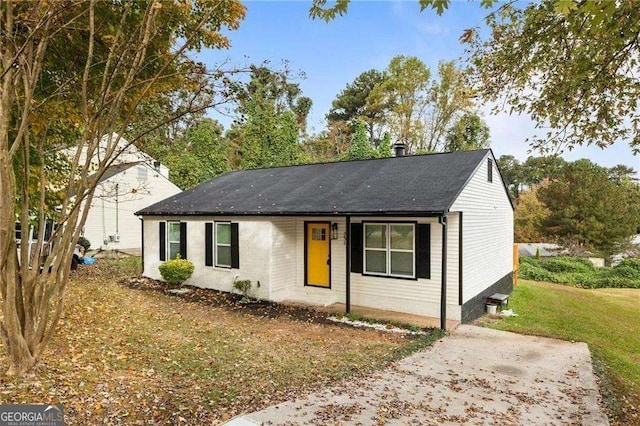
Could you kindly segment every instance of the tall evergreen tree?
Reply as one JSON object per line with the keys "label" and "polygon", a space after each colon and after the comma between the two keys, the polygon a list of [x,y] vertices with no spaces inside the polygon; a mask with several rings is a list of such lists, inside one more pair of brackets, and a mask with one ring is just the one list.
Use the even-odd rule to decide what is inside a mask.
{"label": "tall evergreen tree", "polygon": [[341,121],[353,126],[358,118],[364,121],[370,143],[376,145],[383,125],[387,109],[384,104],[372,104],[368,102],[368,98],[373,89],[384,81],[385,77],[385,73],[372,69],[362,73],[351,83],[336,96],[332,103],[332,107],[326,117],[329,123],[337,122]]}
{"label": "tall evergreen tree", "polygon": [[380,143],[377,148],[378,156],[381,158],[392,157],[393,148],[391,142],[391,137],[389,133],[385,132],[383,137]]}
{"label": "tall evergreen tree", "polygon": [[358,120],[355,125],[355,128],[351,144],[349,148],[345,154],[344,159],[351,160],[357,160],[377,158],[378,157],[377,152],[368,141],[365,125],[362,120]]}

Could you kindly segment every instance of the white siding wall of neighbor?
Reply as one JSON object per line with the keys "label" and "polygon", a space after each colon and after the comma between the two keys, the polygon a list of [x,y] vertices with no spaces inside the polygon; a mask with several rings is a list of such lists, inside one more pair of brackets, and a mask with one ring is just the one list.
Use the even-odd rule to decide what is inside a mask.
{"label": "white siding wall of neighbor", "polygon": [[[194,272],[192,276],[186,283],[194,286],[232,292],[235,279],[243,280],[247,279],[252,281],[252,288],[249,295],[262,299],[269,299],[269,291],[270,267],[272,248],[272,225],[268,218],[254,218],[250,220],[234,217],[183,217],[182,222],[187,222],[187,259],[194,263]],[[205,266],[205,222],[233,222],[238,223],[239,244],[239,268],[235,269]],[[154,279],[161,279],[158,267],[161,263],[159,259],[159,221],[179,221],[181,217],[153,217],[147,216],[144,221],[145,250],[144,255],[144,275]]]}
{"label": "white siding wall of neighbor", "polygon": [[[141,249],[142,245],[140,220],[134,213],[152,204],[179,193],[180,189],[166,178],[144,164],[138,164],[127,169],[100,183],[97,187],[84,227],[84,237],[90,241],[92,249]],[[118,233],[120,238],[119,242],[103,242]],[[116,184],[118,184],[118,202],[116,208]]]}
{"label": "white siding wall of neighbor", "polygon": [[488,182],[488,161],[485,159],[454,203],[450,211],[463,211],[463,275],[464,285],[462,302],[466,302],[508,274],[513,271],[513,210],[495,164],[495,159],[489,156],[492,160],[493,174],[493,182]]}

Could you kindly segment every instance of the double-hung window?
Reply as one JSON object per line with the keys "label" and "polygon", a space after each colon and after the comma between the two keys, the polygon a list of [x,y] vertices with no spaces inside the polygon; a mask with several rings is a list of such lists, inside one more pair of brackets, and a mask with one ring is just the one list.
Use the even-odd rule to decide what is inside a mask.
{"label": "double-hung window", "polygon": [[225,222],[215,222],[215,267],[221,267],[232,268],[232,263],[231,223]]}
{"label": "double-hung window", "polygon": [[167,222],[168,230],[167,247],[169,256],[169,260],[175,259],[180,253],[180,249],[181,231],[180,222]]}
{"label": "double-hung window", "polygon": [[364,223],[364,272],[368,274],[408,278],[415,278],[415,225],[411,223]]}
{"label": "double-hung window", "polygon": [[239,269],[239,259],[238,232],[238,223],[224,222],[205,222],[205,258],[204,260],[205,266],[213,266],[222,268]]}

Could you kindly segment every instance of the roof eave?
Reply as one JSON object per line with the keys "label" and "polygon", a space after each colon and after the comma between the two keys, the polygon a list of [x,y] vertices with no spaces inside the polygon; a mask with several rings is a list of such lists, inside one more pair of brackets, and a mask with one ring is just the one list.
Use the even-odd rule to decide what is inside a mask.
{"label": "roof eave", "polygon": [[400,216],[404,217],[419,216],[435,217],[445,215],[448,211],[438,210],[431,210],[427,211],[367,211],[349,212],[345,211],[323,212],[297,212],[293,211],[289,212],[226,212],[222,211],[218,212],[170,212],[166,211],[152,212],[147,212],[139,211],[134,214],[140,216],[187,216],[191,217],[214,216],[260,216],[264,217],[277,216],[369,216]]}

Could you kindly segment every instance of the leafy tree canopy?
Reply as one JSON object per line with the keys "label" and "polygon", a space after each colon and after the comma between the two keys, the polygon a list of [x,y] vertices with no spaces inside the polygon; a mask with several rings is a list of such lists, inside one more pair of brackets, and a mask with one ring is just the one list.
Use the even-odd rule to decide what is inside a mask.
{"label": "leafy tree canopy", "polygon": [[490,132],[489,128],[481,117],[476,113],[470,112],[466,112],[460,116],[454,124],[448,131],[446,135],[444,151],[458,151],[480,149],[487,148],[490,144]]}
{"label": "leafy tree canopy", "polygon": [[[56,329],[63,310],[65,290],[74,247],[87,216],[98,180],[120,153],[119,136],[127,130],[143,99],[171,92],[184,85],[207,78],[202,66],[189,59],[185,52],[202,48],[224,48],[228,46],[226,31],[236,29],[246,10],[239,1],[183,0],[168,2],[123,0],[116,1],[3,2],[0,8],[0,161],[0,279],[0,338],[7,353],[8,374],[22,375],[34,369]],[[18,248],[13,237],[17,212],[23,229],[27,228],[34,211],[41,227],[32,251],[26,244]],[[45,213],[54,209],[58,211],[58,226],[47,243],[56,248],[56,256],[46,256],[43,228]],[[71,148],[71,157],[63,167],[54,166],[49,154],[64,147]],[[46,195],[53,188],[64,188],[55,200]]]}
{"label": "leafy tree canopy", "polygon": [[280,72],[261,67],[252,67],[249,81],[236,83],[233,88],[237,102],[236,113],[239,117],[228,131],[227,136],[236,155],[231,162],[232,167],[244,169],[300,164],[307,161],[300,143],[301,122],[306,123],[307,108],[303,113],[304,119],[300,114],[302,109],[311,107],[311,101],[303,96],[297,84],[290,82],[287,71]]}
{"label": "leafy tree canopy", "polygon": [[[510,2],[499,3],[495,0],[481,0],[481,7],[492,10],[484,20],[491,31],[487,32],[475,28],[466,29],[460,40],[467,45],[467,60],[474,73],[478,92],[486,101],[506,100],[509,112],[529,114],[540,129],[547,129],[544,134],[530,141],[533,147],[545,153],[587,144],[604,148],[618,141],[628,142],[635,153],[640,152],[640,115],[638,111],[640,92],[636,77],[640,69],[640,18],[637,1],[580,0],[547,0],[525,3]],[[347,13],[350,0],[339,0],[328,7],[326,0],[313,0],[309,16],[327,21]],[[429,8],[442,15],[449,6],[452,0],[418,0],[421,10]]]}
{"label": "leafy tree canopy", "polygon": [[176,148],[166,159],[166,164],[169,168],[170,179],[178,186],[183,189],[192,187],[200,183],[211,179],[229,170],[228,158],[228,146],[222,135],[224,129],[218,122],[209,118],[205,118],[192,127],[188,128],[184,135],[175,142]]}
{"label": "leafy tree canopy", "polygon": [[566,161],[561,157],[557,156],[539,157],[529,157],[522,163],[513,156],[509,155],[504,155],[497,159],[497,162],[512,199],[517,199],[522,191],[531,188],[547,179],[555,179],[559,177],[562,169],[566,165]]}
{"label": "leafy tree canopy", "polygon": [[631,236],[635,234],[637,226],[640,222],[640,187],[628,181],[617,182],[609,178],[608,170],[584,159],[566,164],[560,168],[557,178],[541,186],[538,191],[538,198],[549,210],[549,215],[543,222],[543,228],[549,236],[609,255],[613,254],[628,242]]}
{"label": "leafy tree canopy", "polygon": [[431,73],[428,67],[417,57],[409,57],[398,55],[392,59],[385,71],[386,78],[380,83],[376,85],[367,98],[368,108],[375,109],[388,108],[388,124],[391,132],[397,141],[405,144],[408,150],[412,152],[418,149],[424,139],[424,112],[429,101],[429,90],[431,82]]}
{"label": "leafy tree canopy", "polygon": [[[264,65],[251,65],[249,71],[249,78],[247,82],[240,81],[231,83],[230,93],[237,106],[235,111],[238,116],[238,121],[244,121],[251,112],[251,108],[257,104],[270,104],[274,106],[274,113],[279,114],[286,110],[292,111],[301,134],[306,133],[307,118],[312,106],[312,100],[302,95],[302,91],[289,70],[286,66],[282,71],[273,70]],[[304,73],[299,76],[304,78]]]}
{"label": "leafy tree canopy", "polygon": [[384,73],[375,69],[371,69],[360,74],[353,82],[348,84],[336,97],[332,102],[332,106],[326,118],[330,122],[342,121],[352,125],[359,119],[364,120],[365,124],[371,143],[375,143],[377,137],[376,130],[383,123],[386,111],[385,106],[380,104],[376,105],[367,102],[369,96],[375,87],[383,82],[385,78]]}
{"label": "leafy tree canopy", "polygon": [[530,189],[523,192],[518,198],[515,204],[514,221],[514,241],[518,243],[536,243],[547,242],[551,239],[545,231],[544,223],[548,218],[550,214],[550,210],[538,197],[538,186],[535,186]]}
{"label": "leafy tree canopy", "polygon": [[385,132],[381,141],[377,148],[378,156],[379,158],[392,157],[393,149],[391,141],[391,137],[389,133]]}

